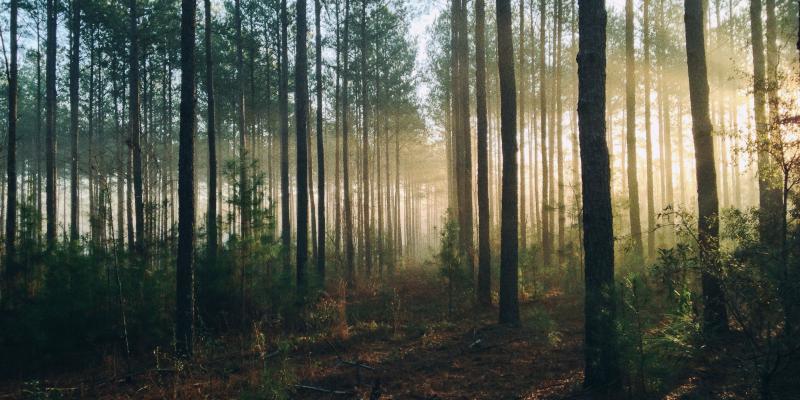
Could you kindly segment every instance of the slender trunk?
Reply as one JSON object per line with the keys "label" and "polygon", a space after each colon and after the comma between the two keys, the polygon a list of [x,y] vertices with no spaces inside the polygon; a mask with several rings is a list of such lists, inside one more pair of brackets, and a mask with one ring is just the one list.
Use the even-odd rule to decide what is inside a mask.
{"label": "slender trunk", "polygon": [[685,0],[685,16],[686,44],[693,133],[695,150],[698,205],[698,235],[702,261],[706,264],[701,272],[704,304],[703,320],[706,333],[719,333],[727,331],[727,316],[723,293],[716,272],[719,237],[718,203],[712,132],[713,128],[709,116],[709,92],[707,76],[703,23],[702,0]]}
{"label": "slender trunk", "polygon": [[321,25],[321,7],[320,0],[315,0],[315,44],[316,62],[315,66],[316,84],[316,117],[318,180],[318,209],[317,244],[318,248],[317,255],[317,271],[320,282],[325,282],[325,265],[326,257],[325,253],[326,241],[326,236],[325,175],[324,144],[323,119],[323,111],[322,95],[323,91],[322,82],[322,48]]}
{"label": "slender trunk", "polygon": [[[78,150],[79,120],[80,114],[79,105],[79,75],[81,23],[80,19],[81,9],[81,0],[72,0],[70,39],[69,87],[70,111],[71,164],[70,207],[70,240],[74,242],[79,241],[79,199]],[[94,211],[90,207],[90,214]],[[89,174],[93,173],[90,168]],[[90,99],[92,94],[90,90]]]}
{"label": "slender trunk", "polygon": [[217,251],[217,165],[216,142],[216,122],[214,88],[214,79],[212,53],[212,21],[210,0],[204,0],[205,14],[205,30],[204,35],[206,78],[207,110],[208,172],[208,194],[207,217],[207,247],[208,257],[213,263],[216,259]]}
{"label": "slender trunk", "polygon": [[245,98],[244,94],[246,82],[244,69],[242,27],[241,0],[236,0],[234,13],[235,23],[237,70],[237,112],[238,122],[240,170],[239,168],[240,204],[241,218],[240,222],[241,226],[241,237],[246,240],[250,237],[250,233],[251,219],[250,214],[251,204],[250,199],[251,189],[249,183],[248,173],[250,168],[247,156],[247,132]]}
{"label": "slender trunk", "polygon": [[517,98],[517,103],[518,107],[517,116],[519,120],[518,130],[519,144],[519,204],[520,246],[524,252],[527,248],[527,234],[526,179],[525,157],[526,121],[526,105],[527,87],[526,70],[527,62],[525,58],[525,0],[519,0],[519,14],[520,18],[519,31],[518,71],[515,71],[518,75],[519,88]]}
{"label": "slender trunk", "polygon": [[46,236],[48,248],[52,249],[55,245],[57,233],[56,208],[56,169],[55,164],[56,142],[56,58],[57,38],[56,34],[57,14],[57,0],[47,0],[47,40],[45,73],[46,77],[46,150],[46,217],[47,223]]}
{"label": "slender trunk", "polygon": [[140,107],[139,84],[139,52],[137,10],[137,0],[130,0],[129,11],[130,46],[129,73],[130,96],[129,105],[130,142],[132,147],[133,157],[133,181],[135,216],[135,250],[141,257],[145,252],[143,187],[142,176],[142,151],[140,143]]}
{"label": "slender trunk", "polygon": [[547,147],[548,132],[547,121],[547,110],[546,67],[545,44],[546,15],[545,0],[540,0],[539,4],[540,20],[540,38],[539,42],[540,52],[539,65],[540,99],[540,142],[542,169],[542,185],[541,189],[542,197],[541,206],[542,246],[543,264],[546,268],[551,263],[552,245],[552,241],[549,220],[550,208],[549,199],[549,169]]}
{"label": "slender trunk", "polygon": [[[626,121],[627,175],[629,202],[629,213],[634,255],[641,258],[643,254],[643,250],[640,217],[639,197],[637,165],[636,126],[635,113],[636,115],[635,96],[636,87],[635,70],[634,43],[634,23],[633,0],[626,0],[625,15],[626,77]],[[647,177],[650,183],[651,178]]]}
{"label": "slender trunk", "polygon": [[644,66],[643,70],[644,76],[644,91],[646,146],[647,191],[648,223],[648,233],[647,238],[648,242],[647,259],[652,261],[655,257],[655,220],[654,181],[651,129],[651,102],[650,47],[649,10],[648,0],[645,0],[643,5],[644,9],[643,28]]}
{"label": "slender trunk", "polygon": [[762,17],[762,0],[750,0],[750,15],[753,68],[753,90],[754,112],[756,131],[759,197],[760,208],[759,217],[759,231],[762,244],[771,247],[777,246],[779,238],[776,234],[775,226],[779,226],[780,193],[773,181],[773,166],[766,148],[769,139],[768,124],[766,113],[766,98],[768,90],[768,83],[765,68],[765,59]]}
{"label": "slender trunk", "polygon": [[475,9],[476,91],[477,109],[476,113],[477,121],[477,180],[478,202],[478,275],[477,298],[478,303],[485,305],[491,305],[491,257],[490,234],[488,179],[487,124],[486,88],[485,43],[485,0],[475,0]]}
{"label": "slender trunk", "polygon": [[288,280],[290,272],[291,236],[289,195],[290,193],[288,147],[289,134],[288,117],[288,21],[286,0],[281,0],[280,5],[281,34],[280,57],[279,98],[280,130],[280,163],[281,185],[281,235],[283,270]]}
{"label": "slender trunk", "polygon": [[579,0],[579,52],[577,58],[578,65],[579,95],[578,105],[583,204],[585,267],[585,370],[584,387],[598,394],[615,394],[621,385],[616,341],[614,282],[614,246],[610,183],[610,172],[605,119],[596,117],[606,114],[606,17],[605,0]]}
{"label": "slender trunk", "polygon": [[343,59],[342,90],[343,101],[342,118],[342,140],[343,189],[344,199],[344,213],[345,261],[346,277],[348,288],[353,288],[355,284],[355,261],[353,237],[353,222],[350,179],[349,174],[349,132],[350,128],[349,123],[349,93],[348,89],[349,77],[349,41],[350,7],[350,0],[345,0],[344,37],[342,50],[344,53]]}
{"label": "slender trunk", "polygon": [[184,357],[191,357],[193,350],[194,300],[194,268],[193,251],[195,235],[194,223],[195,219],[194,158],[194,148],[196,117],[195,110],[196,101],[195,84],[195,60],[196,0],[182,0],[181,31],[181,90],[178,175],[179,173],[179,207],[178,248],[176,266],[176,325],[175,332],[177,353]]}
{"label": "slender trunk", "polygon": [[18,49],[18,40],[17,36],[18,26],[18,16],[19,0],[10,0],[10,63],[8,73],[8,94],[7,171],[7,180],[8,184],[6,208],[5,243],[5,282],[9,289],[14,286],[17,272],[16,257],[17,203],[17,173],[16,158],[18,83],[18,63],[17,59]]}
{"label": "slender trunk", "polygon": [[511,28],[512,13],[509,0],[496,0],[497,24],[498,61],[500,85],[502,150],[503,156],[502,189],[501,248],[500,308],[499,319],[500,323],[519,324],[518,285],[518,223],[517,184],[518,174],[517,170],[516,97],[513,42]]}

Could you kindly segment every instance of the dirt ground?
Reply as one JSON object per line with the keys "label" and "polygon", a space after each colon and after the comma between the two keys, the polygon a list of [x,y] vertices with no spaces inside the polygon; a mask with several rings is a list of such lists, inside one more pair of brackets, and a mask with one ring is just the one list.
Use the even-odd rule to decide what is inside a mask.
{"label": "dirt ground", "polygon": [[[346,304],[350,320],[347,325],[327,320],[313,335],[269,333],[269,329],[253,332],[245,347],[235,338],[218,340],[216,347],[205,346],[192,364],[182,365],[166,358],[144,357],[127,374],[120,364],[58,374],[36,382],[0,384],[0,399],[56,398],[151,399],[263,399],[276,398],[311,399],[575,399],[588,398],[580,391],[583,372],[582,345],[583,312],[580,297],[553,290],[534,296],[524,294],[521,309],[522,325],[517,327],[496,325],[496,309],[475,310],[468,305],[449,312],[447,298],[433,274],[408,272],[391,279],[391,285],[361,289],[351,297],[360,300]],[[706,369],[687,371],[685,379],[673,389],[646,397],[672,399],[743,398]],[[330,300],[327,313],[342,312],[343,303]]]}

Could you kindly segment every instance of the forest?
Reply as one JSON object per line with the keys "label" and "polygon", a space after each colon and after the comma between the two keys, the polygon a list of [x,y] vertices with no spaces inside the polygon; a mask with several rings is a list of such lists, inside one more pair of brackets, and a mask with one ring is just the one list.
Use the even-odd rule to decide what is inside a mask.
{"label": "forest", "polygon": [[764,399],[800,398],[800,164],[800,1],[780,0],[5,0],[0,1],[0,298],[0,399]]}

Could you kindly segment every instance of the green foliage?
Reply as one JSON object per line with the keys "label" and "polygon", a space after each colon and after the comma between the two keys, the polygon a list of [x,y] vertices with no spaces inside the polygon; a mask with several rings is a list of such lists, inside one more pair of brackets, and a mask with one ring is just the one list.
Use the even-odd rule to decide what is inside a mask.
{"label": "green foliage", "polygon": [[440,250],[437,256],[440,266],[440,275],[444,280],[446,285],[448,298],[448,316],[453,314],[456,300],[464,300],[470,286],[470,275],[471,271],[467,271],[464,267],[465,254],[464,256],[459,239],[459,229],[457,221],[449,209],[442,226],[440,244]]}
{"label": "green foliage", "polygon": [[687,287],[680,287],[670,294],[660,290],[659,279],[656,274],[644,275],[630,273],[621,280],[618,286],[618,313],[620,354],[624,366],[623,370],[628,371],[626,383],[631,391],[643,397],[646,393],[659,392],[677,382],[687,365],[697,356],[701,346],[700,339],[700,324],[693,310],[691,293]]}
{"label": "green foliage", "polygon": [[292,393],[291,389],[297,380],[294,372],[289,364],[289,353],[291,346],[289,342],[279,340],[277,354],[271,354],[262,356],[262,368],[258,385],[252,390],[244,392],[241,397],[243,400],[254,399],[283,400],[292,398]]}

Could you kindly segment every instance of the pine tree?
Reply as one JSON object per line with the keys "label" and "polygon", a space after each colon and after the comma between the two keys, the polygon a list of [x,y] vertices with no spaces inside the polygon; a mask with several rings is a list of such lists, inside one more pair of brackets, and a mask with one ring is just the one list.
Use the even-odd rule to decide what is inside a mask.
{"label": "pine tree", "polygon": [[698,238],[702,261],[706,264],[701,274],[704,305],[703,320],[706,333],[721,333],[727,330],[727,315],[722,288],[715,272],[719,247],[719,209],[717,191],[716,172],[712,134],[713,128],[710,120],[709,105],[709,93],[706,62],[702,0],[684,0],[685,12],[686,47],[693,133],[695,150],[698,205]]}
{"label": "pine tree", "polygon": [[597,117],[606,115],[606,28],[607,18],[604,0],[579,0],[579,51],[577,56],[579,88],[578,110],[582,179],[585,267],[585,360],[584,387],[600,395],[612,395],[621,387],[620,370],[616,346],[616,338],[614,284],[614,244],[610,184],[610,172],[605,119]]}
{"label": "pine tree", "polygon": [[518,286],[518,205],[517,182],[518,178],[516,116],[516,90],[514,66],[514,53],[511,26],[512,11],[509,0],[496,0],[498,57],[501,109],[501,128],[503,163],[502,172],[502,197],[500,275],[500,303],[499,322],[509,324],[519,324]]}
{"label": "pine tree", "polygon": [[181,90],[178,175],[179,175],[178,194],[179,208],[178,225],[178,248],[176,264],[176,324],[175,329],[177,355],[184,357],[191,357],[193,352],[194,307],[194,252],[195,228],[194,145],[196,125],[195,60],[196,0],[182,0],[181,29]]}

